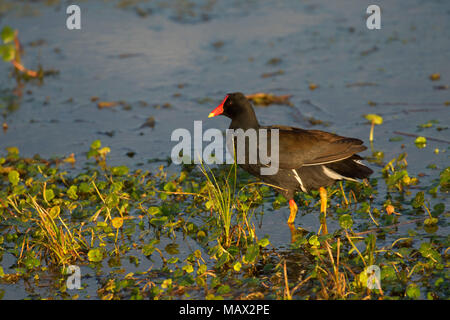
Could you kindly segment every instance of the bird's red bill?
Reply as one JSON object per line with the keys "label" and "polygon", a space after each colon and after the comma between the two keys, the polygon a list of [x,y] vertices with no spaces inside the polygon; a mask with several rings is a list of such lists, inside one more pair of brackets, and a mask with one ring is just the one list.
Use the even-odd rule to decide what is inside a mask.
{"label": "bird's red bill", "polygon": [[209,118],[222,114],[224,110],[223,111],[223,106],[226,101],[228,97],[228,95],[227,95],[218,107],[217,107],[209,114],[208,118]]}

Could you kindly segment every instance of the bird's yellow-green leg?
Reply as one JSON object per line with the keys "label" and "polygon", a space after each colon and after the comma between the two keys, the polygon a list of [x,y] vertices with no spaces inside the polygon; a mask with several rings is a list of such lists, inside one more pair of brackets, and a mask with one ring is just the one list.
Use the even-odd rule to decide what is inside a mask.
{"label": "bird's yellow-green leg", "polygon": [[328,234],[327,226],[326,222],[326,218],[327,198],[327,192],[325,188],[321,187],[320,186],[319,192],[321,200],[321,213],[323,213],[323,217],[321,220],[321,229],[323,235]]}
{"label": "bird's yellow-green leg", "polygon": [[293,199],[289,200],[290,214],[290,215],[287,222],[289,225],[293,224],[294,221],[298,210],[298,208],[294,200]]}

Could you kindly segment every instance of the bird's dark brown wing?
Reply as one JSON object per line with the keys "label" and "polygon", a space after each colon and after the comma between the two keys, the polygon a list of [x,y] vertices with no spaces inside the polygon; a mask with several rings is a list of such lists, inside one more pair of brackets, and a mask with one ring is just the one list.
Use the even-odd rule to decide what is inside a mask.
{"label": "bird's dark brown wing", "polygon": [[279,129],[279,167],[285,169],[295,169],[304,166],[309,166],[330,163],[342,160],[348,158],[357,153],[367,149],[359,139],[343,137],[330,133],[318,130],[307,130],[285,126],[269,126],[261,128],[272,129]]}

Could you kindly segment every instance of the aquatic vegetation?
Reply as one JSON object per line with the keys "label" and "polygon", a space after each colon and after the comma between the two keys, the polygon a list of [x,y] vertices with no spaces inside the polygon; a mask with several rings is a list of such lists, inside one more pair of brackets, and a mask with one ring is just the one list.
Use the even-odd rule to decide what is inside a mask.
{"label": "aquatic vegetation", "polygon": [[371,143],[374,139],[374,135],[373,134],[375,125],[381,125],[383,122],[383,118],[380,116],[376,114],[368,114],[364,116],[366,117],[365,118],[370,121],[371,125],[371,128],[369,137],[369,141],[371,141]]}
{"label": "aquatic vegetation", "polygon": [[[406,153],[392,160],[381,171],[390,192],[401,192],[400,197],[390,196],[383,202],[373,201],[381,182],[376,177],[362,184],[349,182],[330,189],[327,216],[330,234],[324,235],[301,229],[294,230],[293,241],[288,249],[281,249],[271,243],[270,234],[260,235],[256,226],[267,210],[266,201],[273,206],[287,206],[286,200],[274,195],[268,186],[254,182],[234,165],[218,168],[186,166],[177,174],[170,174],[163,165],[155,172],[139,170],[132,171],[125,166],[108,166],[107,156],[110,150],[97,140],[91,144],[84,169],[75,174],[67,172],[76,162],[63,159],[22,158],[17,148],[8,148],[6,155],[0,158],[0,255],[3,259],[0,275],[0,283],[14,283],[34,276],[36,285],[42,286],[39,279],[50,272],[58,283],[56,297],[75,298],[82,296],[87,286],[83,273],[81,289],[75,292],[65,288],[66,268],[70,265],[84,266],[95,272],[99,280],[97,294],[100,299],[174,299],[187,298],[226,299],[244,298],[291,299],[389,299],[448,298],[448,275],[444,270],[448,263],[448,239],[435,233],[436,229],[447,225],[445,203],[433,204],[426,192],[409,193],[410,188],[420,182],[407,173]],[[320,201],[318,193],[300,194],[303,214],[317,214]],[[381,289],[367,289],[368,269],[373,264],[381,269]],[[436,192],[448,192],[450,171],[449,167],[440,173]],[[416,228],[398,234],[399,228],[414,222]],[[132,264],[135,270],[123,274],[125,264]],[[3,262],[15,259],[16,264],[12,266]],[[103,271],[107,265],[112,271]]]}
{"label": "aquatic vegetation", "polygon": [[437,81],[441,79],[441,77],[439,73],[434,73],[430,75],[429,78],[432,81]]}
{"label": "aquatic vegetation", "polygon": [[292,95],[279,95],[279,96],[269,93],[264,93],[261,92],[257,93],[246,95],[246,98],[250,100],[255,104],[253,105],[264,106],[268,106],[272,104],[276,104],[292,106],[292,104],[290,100],[291,96]]}
{"label": "aquatic vegetation", "polygon": [[[9,75],[15,79],[15,88],[9,88],[8,87],[0,89],[0,108],[2,116],[6,118],[8,114],[19,109],[22,99],[25,87],[25,83],[35,80],[40,85],[45,77],[60,73],[56,70],[44,70],[39,64],[36,71],[25,67],[22,61],[22,57],[24,50],[18,36],[19,31],[14,29],[7,25],[2,28],[0,32],[0,59],[7,63],[11,63],[13,70]],[[2,124],[3,132],[7,132],[9,127],[7,122],[5,120]],[[26,93],[30,94],[31,90],[27,90]]]}
{"label": "aquatic vegetation", "polygon": [[[26,68],[22,65],[21,60],[21,48],[20,43],[18,37],[18,30],[13,30],[10,26],[5,26],[2,30],[0,34],[3,43],[0,47],[0,55],[5,62],[11,62],[15,69],[23,73],[25,76],[34,78],[39,76],[39,72],[34,71]],[[39,71],[42,77],[42,70]]]}
{"label": "aquatic vegetation", "polygon": [[419,148],[424,148],[426,145],[426,138],[422,136],[420,136],[416,138],[414,144],[415,142],[415,145]]}
{"label": "aquatic vegetation", "polygon": [[[222,184],[219,183],[213,173],[211,173],[211,179],[206,168],[202,165],[202,172],[207,180],[208,186],[208,196],[209,200],[205,206],[212,208],[217,213],[216,220],[223,231],[224,239],[220,241],[223,247],[228,248],[231,244],[232,240],[231,233],[231,224],[235,208],[233,207],[236,202],[235,196],[236,194],[236,165],[232,165],[228,175]],[[231,182],[230,180],[230,176],[234,172]]]}

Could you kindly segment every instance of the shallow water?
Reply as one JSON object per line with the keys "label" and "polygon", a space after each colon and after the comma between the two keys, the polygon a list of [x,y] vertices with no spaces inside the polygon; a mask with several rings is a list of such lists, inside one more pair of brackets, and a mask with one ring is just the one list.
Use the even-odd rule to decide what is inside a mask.
{"label": "shallow water", "polygon": [[[408,153],[408,171],[415,175],[425,173],[420,182],[427,186],[449,162],[449,129],[438,131],[436,127],[448,127],[450,112],[444,101],[450,101],[449,89],[437,90],[434,86],[449,85],[450,73],[450,3],[446,1],[378,1],[382,11],[382,29],[373,31],[366,29],[364,5],[359,1],[339,1],[339,5],[326,1],[235,1],[191,1],[194,6],[185,6],[185,1],[143,2],[119,9],[116,1],[90,1],[81,3],[82,31],[66,30],[64,5],[17,4],[0,16],[0,27],[8,25],[19,30],[19,37],[25,49],[23,64],[32,69],[39,63],[46,69],[59,69],[59,75],[46,77],[42,85],[27,83],[18,109],[5,115],[9,130],[0,134],[0,149],[16,145],[25,157],[38,153],[43,157],[75,155],[79,169],[91,142],[97,138],[112,151],[108,158],[110,164],[150,168],[158,164],[147,164],[148,159],[167,158],[174,143],[170,141],[171,132],[177,128],[193,129],[193,120],[203,120],[203,128],[227,128],[230,120],[220,117],[208,120],[208,114],[228,92],[290,94],[293,107],[276,105],[255,109],[261,124],[280,124],[312,128],[306,118],[312,117],[327,122],[328,126],[319,125],[314,128],[363,139],[368,143],[369,127],[362,115],[374,112],[383,116],[385,123],[375,128],[374,149],[384,151],[384,160],[388,161],[404,152]],[[273,211],[267,206],[259,234],[269,234],[272,245],[283,246],[289,243],[290,235],[285,224],[289,213],[286,207]],[[414,144],[414,138],[406,136],[399,142],[390,142],[396,131],[439,139],[443,142],[428,140],[426,149],[418,149]],[[317,230],[320,224],[316,214],[299,215],[296,223],[307,229]],[[15,81],[7,76],[11,69],[9,64],[0,63],[0,88],[14,89]],[[99,97],[99,101],[125,101],[131,108],[116,107],[99,109],[91,97]],[[156,120],[154,128],[140,128],[150,115]],[[418,126],[431,120],[439,120],[433,127],[419,131]],[[430,81],[429,74],[440,72],[441,81]],[[283,70],[283,74],[267,78],[260,75]],[[142,18],[136,12],[137,7],[144,11],[152,13]],[[18,287],[16,293],[9,292],[10,297],[21,297],[23,293]],[[372,164],[376,177],[381,175],[380,168]],[[43,45],[31,46],[31,41],[44,40]],[[267,62],[274,57],[281,60],[274,65]],[[431,163],[436,164],[439,171],[426,168]],[[309,90],[309,83],[318,84],[317,90]],[[439,234],[448,234],[448,228],[440,228]],[[125,154],[130,151],[137,153],[132,159]],[[436,201],[450,205],[447,198]],[[180,169],[173,165],[168,170],[174,172]],[[330,232],[339,227],[331,223]]]}

